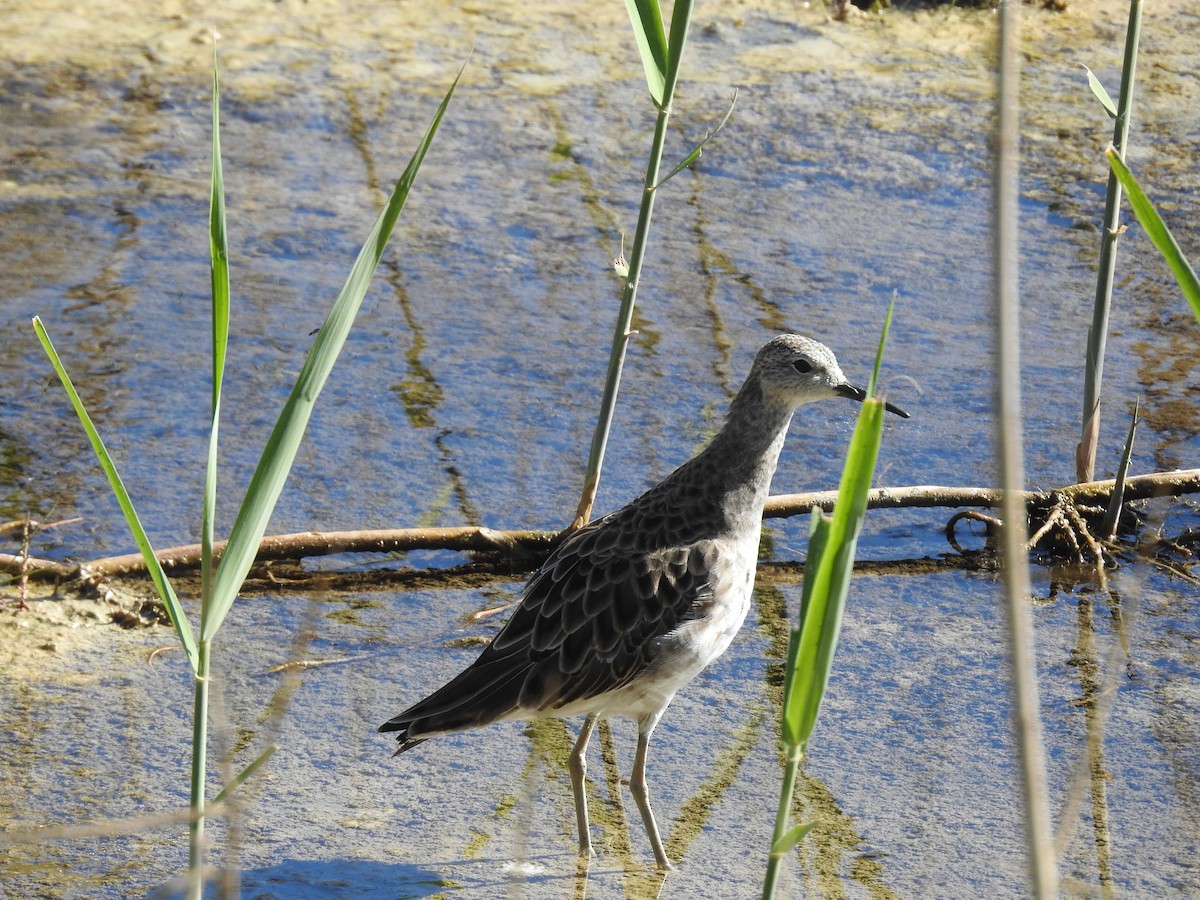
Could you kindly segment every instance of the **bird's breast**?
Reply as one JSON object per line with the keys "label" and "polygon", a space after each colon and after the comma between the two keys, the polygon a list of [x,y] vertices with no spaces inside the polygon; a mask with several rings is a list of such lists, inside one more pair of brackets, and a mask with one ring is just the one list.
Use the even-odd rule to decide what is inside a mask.
{"label": "bird's breast", "polygon": [[741,627],[748,613],[752,595],[758,545],[757,532],[753,538],[716,542],[709,571],[710,595],[695,608],[694,615],[664,638],[662,656],[681,670],[690,670],[694,675],[725,651]]}

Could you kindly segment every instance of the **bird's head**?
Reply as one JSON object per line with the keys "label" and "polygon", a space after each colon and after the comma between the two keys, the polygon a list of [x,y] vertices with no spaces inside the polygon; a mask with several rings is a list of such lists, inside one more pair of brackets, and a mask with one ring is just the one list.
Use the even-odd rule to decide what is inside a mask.
{"label": "bird's head", "polygon": [[[796,334],[783,334],[774,338],[763,346],[756,358],[751,371],[751,380],[756,379],[765,397],[794,408],[807,403],[829,398],[842,397],[862,402],[866,397],[865,390],[851,383],[844,375],[832,351],[820,342]],[[885,409],[906,419],[909,414],[889,403],[885,403]]]}

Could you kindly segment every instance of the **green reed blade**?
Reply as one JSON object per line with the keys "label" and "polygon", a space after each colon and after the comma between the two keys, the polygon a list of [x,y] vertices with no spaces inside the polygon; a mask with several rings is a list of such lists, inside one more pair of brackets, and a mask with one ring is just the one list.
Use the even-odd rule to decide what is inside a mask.
{"label": "green reed blade", "polygon": [[193,670],[198,666],[197,646],[190,624],[174,590],[155,554],[138,515],[109,454],[61,361],[39,317],[34,317],[32,323],[35,331],[62,384],[91,443],[125,518],[134,540],[142,554],[151,578],[166,609]]}
{"label": "green reed blade", "polygon": [[297,451],[315,403],[335,363],[422,162],[462,75],[461,71],[447,93],[362,248],[335,303],[318,334],[263,451],[230,534],[228,544],[218,567],[214,586],[201,631],[202,640],[210,640],[219,629],[249,571]]}
{"label": "green reed blade", "polygon": [[631,21],[644,69],[649,91],[656,105],[661,106],[663,102],[666,77],[668,48],[659,0],[626,0],[626,5]]}
{"label": "green reed blade", "polygon": [[829,539],[831,519],[815,507],[812,512],[805,566],[815,575],[804,579],[797,626],[791,629],[785,672],[781,737],[785,746],[801,747],[809,735],[802,733],[803,724],[811,699],[800,691],[800,679],[795,676],[803,664],[800,660],[801,639],[804,623],[808,621],[813,601],[813,590],[817,581],[815,574]]}
{"label": "green reed blade", "polygon": [[874,473],[882,432],[884,404],[874,396],[880,366],[897,299],[893,295],[884,321],[868,392],[849,445],[836,503],[830,519],[814,510],[799,618],[793,634],[797,648],[786,672],[783,724],[785,745],[805,747],[814,727],[832,667],[859,534],[866,511],[866,499]]}
{"label": "green reed blade", "polygon": [[805,581],[813,580],[811,595],[800,630],[792,703],[785,716],[791,721],[798,744],[806,744],[816,722],[836,651],[842,616],[848,591],[857,541],[866,509],[866,499],[874,472],[882,431],[884,407],[882,401],[872,398],[865,401],[848,450],[837,501],[829,525],[827,538],[814,565],[811,555],[808,561]]}
{"label": "green reed blade", "polygon": [[[226,215],[220,142],[219,115],[219,79],[214,50],[212,94],[212,161],[209,216],[212,317],[212,386],[210,434],[202,502],[201,553],[201,597],[210,598],[213,585],[213,552],[217,483],[218,436],[223,379],[227,352],[230,313],[230,285]],[[202,611],[211,604],[206,600],[202,605]]]}
{"label": "green reed blade", "polygon": [[[774,898],[783,857],[813,828],[813,824],[787,827],[799,765],[806,755],[808,741],[815,726],[832,667],[853,566],[857,541],[865,517],[867,498],[879,451],[885,406],[882,400],[869,395],[863,404],[848,450],[832,518],[813,510],[800,609],[796,627],[791,630],[786,667],[781,731],[786,763],[762,893],[764,900]],[[895,304],[894,295],[883,326],[870,387],[873,394]]]}
{"label": "green reed blade", "polygon": [[864,403],[849,448],[833,516],[828,520],[815,511],[806,564],[800,621],[791,636],[785,680],[785,694],[781,733],[787,760],[763,889],[763,898],[774,897],[781,863],[789,848],[788,837],[798,843],[806,832],[786,829],[798,768],[806,753],[807,743],[817,720],[835,654],[853,563],[857,540],[866,508],[866,496],[872,479],[882,431],[884,407],[883,401],[869,397]]}
{"label": "green reed blade", "polygon": [[665,73],[665,92],[668,99],[673,95],[677,81],[689,28],[692,11],[692,0],[675,0],[672,11],[670,31],[667,46]]}
{"label": "green reed blade", "polygon": [[1174,236],[1134,176],[1114,148],[1110,147],[1106,152],[1111,169],[1127,193],[1130,204],[1148,236],[1160,253],[1175,277],[1198,322],[1200,322],[1200,284],[1195,271],[1179,246]]}

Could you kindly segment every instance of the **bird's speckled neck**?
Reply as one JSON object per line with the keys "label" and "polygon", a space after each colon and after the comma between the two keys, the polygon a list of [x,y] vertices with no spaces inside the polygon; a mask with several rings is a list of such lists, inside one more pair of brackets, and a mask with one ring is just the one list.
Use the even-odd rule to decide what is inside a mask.
{"label": "bird's speckled neck", "polygon": [[[795,406],[787,403],[769,402],[757,380],[750,378],[732,402],[722,429],[702,452],[678,470],[670,480],[705,486],[702,494],[722,507],[716,513],[724,518],[727,530],[734,532],[749,528],[757,529]],[[693,503],[700,501],[699,489]]]}

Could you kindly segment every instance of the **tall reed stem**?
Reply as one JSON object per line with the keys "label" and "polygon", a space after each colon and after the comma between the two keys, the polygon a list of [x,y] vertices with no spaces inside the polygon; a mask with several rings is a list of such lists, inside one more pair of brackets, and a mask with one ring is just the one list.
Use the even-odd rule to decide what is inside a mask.
{"label": "tall reed stem", "polygon": [[673,97],[691,13],[691,0],[677,0],[672,16],[670,54],[672,62],[665,71],[665,82],[648,160],[640,209],[617,321],[613,335],[601,407],[592,440],[582,493],[571,529],[582,527],[590,518],[596,496],[607,443],[611,428],[626,353],[632,333],[632,320],[657,189],[668,125],[672,111]]}
{"label": "tall reed stem", "polygon": [[663,149],[671,108],[668,101],[659,111],[646,174],[645,185],[619,313],[612,339],[609,362],[599,416],[593,435],[583,491],[572,528],[582,527],[589,520],[596,496],[607,443],[610,432],[628,344],[632,334],[632,319],[656,193],[654,189],[660,171]]}
{"label": "tall reed stem", "polygon": [[1033,635],[1028,601],[1030,585],[1025,542],[1027,538],[1026,515],[1021,495],[1024,483],[1020,378],[1018,251],[1018,162],[1020,18],[1018,0],[1003,0],[1000,9],[1000,21],[994,209],[994,301],[997,337],[997,423],[1000,473],[1004,492],[1003,507],[1002,554],[1013,692],[1013,713],[1026,821],[1031,893],[1040,900],[1057,896],[1058,882],[1054,848],[1046,797],[1046,778]]}
{"label": "tall reed stem", "polygon": [[[1092,321],[1088,334],[1081,438],[1076,450],[1076,477],[1079,482],[1093,481],[1099,434],[1100,397],[1116,260],[1116,251],[1120,230],[1119,219],[1122,190],[1116,175],[1110,171],[1108,180]],[[1126,153],[1132,110],[1138,47],[1140,36],[1142,0],[1131,0],[1127,30],[1121,82],[1114,128],[1113,144],[1123,160]]]}
{"label": "tall reed stem", "polygon": [[788,753],[772,840],[772,849],[769,855],[767,868],[764,880],[763,898],[774,898],[782,860],[790,853],[791,847],[781,848],[781,843],[788,829],[788,825],[799,767],[804,757],[803,748],[799,745],[788,746]]}
{"label": "tall reed stem", "polygon": [[198,645],[197,668],[194,678],[194,699],[190,806],[191,818],[189,833],[189,869],[188,900],[201,900],[203,893],[203,871],[205,832],[206,761],[211,641],[202,639]]}

